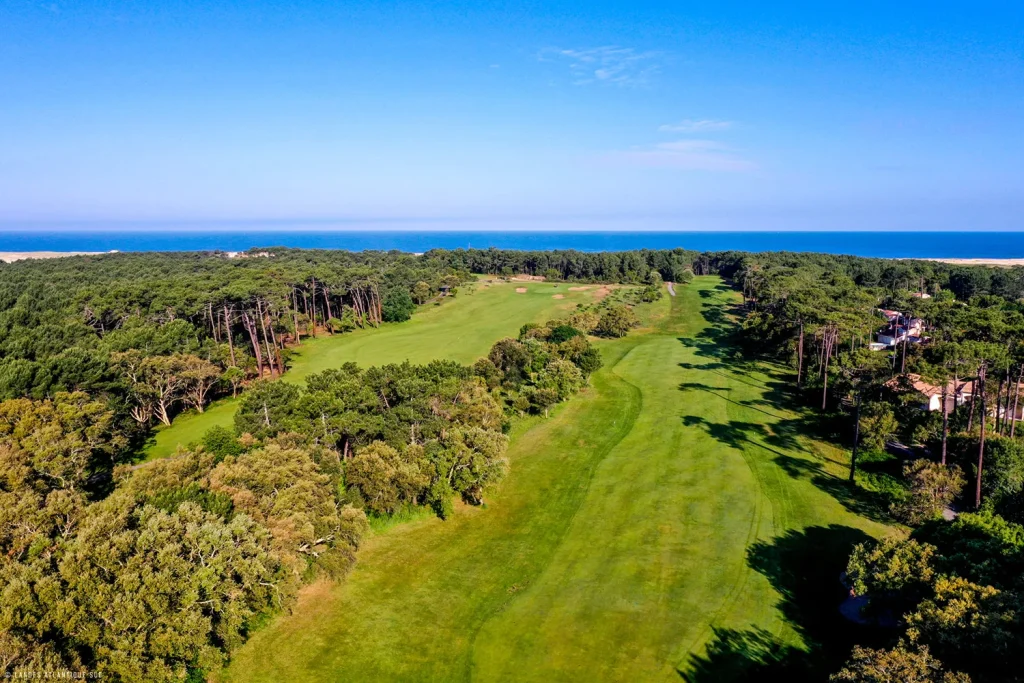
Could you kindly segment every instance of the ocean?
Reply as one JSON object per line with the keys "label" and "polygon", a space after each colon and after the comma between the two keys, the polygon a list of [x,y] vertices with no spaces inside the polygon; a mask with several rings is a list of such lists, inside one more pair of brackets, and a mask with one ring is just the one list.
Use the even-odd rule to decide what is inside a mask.
{"label": "ocean", "polygon": [[208,250],[239,251],[254,247],[278,246],[359,250],[399,250],[409,252],[421,252],[434,248],[496,248],[533,250],[574,249],[585,251],[682,248],[700,251],[736,250],[751,251],[804,251],[890,258],[1024,258],[1024,232],[543,232],[521,231],[377,231],[234,230],[141,231],[0,231],[0,251],[155,251]]}

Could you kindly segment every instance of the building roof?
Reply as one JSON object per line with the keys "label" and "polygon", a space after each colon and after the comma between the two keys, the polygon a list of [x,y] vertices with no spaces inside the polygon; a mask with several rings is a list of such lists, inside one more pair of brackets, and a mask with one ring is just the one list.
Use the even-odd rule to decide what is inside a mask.
{"label": "building roof", "polygon": [[[942,395],[943,390],[941,386],[936,385],[926,382],[919,375],[912,373],[908,373],[906,378],[915,390],[929,398]],[[952,380],[947,384],[946,388],[949,396],[957,394],[971,394],[970,389],[972,382],[971,378],[964,379],[960,378],[955,387]],[[885,383],[889,388],[896,389],[900,387],[900,383],[901,377],[897,376]]]}

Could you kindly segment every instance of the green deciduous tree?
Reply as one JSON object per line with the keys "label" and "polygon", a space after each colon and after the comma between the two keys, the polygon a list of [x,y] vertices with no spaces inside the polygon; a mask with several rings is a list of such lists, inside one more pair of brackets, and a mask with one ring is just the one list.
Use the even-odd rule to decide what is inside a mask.
{"label": "green deciduous tree", "polygon": [[539,389],[550,389],[554,391],[558,401],[566,400],[579,390],[585,382],[583,374],[575,364],[567,360],[554,359],[549,362],[541,372],[537,374],[534,384]]}
{"label": "green deciduous tree", "polygon": [[262,380],[254,383],[244,395],[234,419],[236,431],[241,434],[248,433],[258,438],[268,437],[290,428],[290,418],[293,407],[300,395],[300,389],[291,383]]}
{"label": "green deciduous tree", "polygon": [[211,672],[223,666],[225,653],[241,644],[246,629],[257,615],[275,603],[274,581],[280,566],[269,548],[267,533],[245,515],[237,515],[228,523],[191,503],[184,503],[172,514],[151,506],[137,508],[133,499],[119,493],[94,507],[60,561],[59,574],[64,590],[50,597],[62,633],[87,651],[96,669],[120,680],[174,681],[183,678],[192,667]]}
{"label": "green deciduous tree", "polygon": [[309,568],[322,569],[337,575],[354,561],[354,551],[365,529],[365,517],[361,511],[339,505],[336,495],[337,485],[317,464],[309,452],[272,443],[264,447],[226,458],[209,474],[210,490],[230,496],[236,510],[249,516],[268,529],[273,539],[273,545],[289,570],[297,578],[303,576]]}
{"label": "green deciduous tree", "polygon": [[[1008,658],[1022,646],[1019,598],[1014,594],[1001,591],[991,586],[982,586],[956,576],[940,576],[935,583],[933,596],[921,602],[916,611],[907,616],[908,638],[913,642],[927,645],[951,664],[973,663],[972,670],[993,671],[1007,670],[1012,667]],[[1006,680],[1000,677],[992,680]]]}
{"label": "green deciduous tree", "polygon": [[899,426],[892,408],[887,402],[875,401],[864,405],[860,412],[860,435],[861,443],[867,447],[876,450],[883,450],[888,439],[897,431]]}
{"label": "green deciduous tree", "polygon": [[894,593],[909,594],[909,598],[924,595],[936,573],[932,565],[936,550],[934,546],[911,539],[889,536],[879,541],[863,543],[856,546],[851,554],[847,568],[847,578],[857,594],[880,597]]}
{"label": "green deciduous tree", "polygon": [[357,450],[354,458],[345,466],[345,485],[358,488],[368,509],[379,514],[389,514],[394,512],[403,504],[415,502],[424,494],[430,480],[423,470],[430,465],[425,462],[424,448],[417,445],[407,447],[403,452],[383,442],[376,441]]}
{"label": "green deciduous tree", "polygon": [[182,360],[182,368],[181,373],[185,381],[183,392],[183,401],[189,406],[201,413],[203,412],[209,392],[217,383],[223,374],[220,367],[211,362],[196,356],[185,356]]}
{"label": "green deciduous tree", "polygon": [[625,336],[631,329],[639,325],[639,320],[630,307],[623,305],[612,305],[601,316],[595,328],[595,333],[601,336],[616,338]]}
{"label": "green deciduous tree", "polygon": [[430,297],[432,293],[432,289],[428,283],[424,281],[419,281],[415,283],[412,292],[412,297],[416,303],[421,304],[425,303]]}
{"label": "green deciduous tree", "polygon": [[941,662],[930,654],[926,646],[914,647],[902,643],[895,648],[888,650],[865,648],[856,645],[844,668],[830,677],[831,681],[838,683],[970,683],[970,677],[962,673],[945,670]]}
{"label": "green deciduous tree", "polygon": [[905,499],[894,504],[894,514],[908,524],[917,525],[940,516],[943,510],[949,507],[964,488],[966,481],[961,470],[955,466],[946,466],[923,459],[918,459],[904,466],[903,476],[908,485],[908,494]]}
{"label": "green deciduous tree", "polygon": [[392,289],[384,298],[381,310],[381,314],[384,321],[389,322],[403,322],[409,320],[415,310],[415,303],[407,290],[403,289]]}

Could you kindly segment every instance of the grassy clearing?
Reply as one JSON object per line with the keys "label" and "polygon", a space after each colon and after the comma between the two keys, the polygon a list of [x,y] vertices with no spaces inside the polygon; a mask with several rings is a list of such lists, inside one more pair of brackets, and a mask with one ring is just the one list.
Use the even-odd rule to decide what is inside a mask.
{"label": "grassy clearing", "polygon": [[[421,363],[440,358],[469,363],[486,354],[495,341],[506,336],[515,336],[523,324],[530,322],[542,323],[575,310],[578,303],[592,303],[597,287],[572,292],[568,284],[505,282],[489,282],[482,279],[470,288],[462,288],[456,297],[442,300],[442,304],[422,306],[409,322],[386,325],[377,330],[369,330],[331,337],[325,336],[304,341],[293,358],[290,370],[285,376],[288,381],[301,382],[310,375],[350,361],[366,366],[406,361]],[[516,289],[527,290],[519,294]]]}
{"label": "grassy clearing", "polygon": [[425,518],[376,533],[361,551],[357,568],[340,585],[321,583],[306,590],[292,611],[253,636],[222,677],[232,681],[397,680],[672,680],[711,681],[762,677],[785,669],[792,680],[816,679],[846,653],[850,627],[837,616],[838,574],[850,545],[884,528],[856,513],[842,478],[846,453],[807,435],[814,417],[792,409],[785,374],[770,364],[733,359],[723,336],[731,324],[726,313],[736,297],[714,278],[698,278],[694,284],[647,308],[648,328],[623,340],[601,343],[607,366],[593,376],[591,388],[546,419],[522,423],[512,437],[510,474],[488,498],[486,508],[462,508],[448,523]]}
{"label": "grassy clearing", "polygon": [[[324,334],[314,339],[306,339],[296,350],[284,380],[302,384],[308,376],[350,361],[366,366],[403,362],[422,363],[437,359],[449,359],[468,364],[486,354],[495,341],[506,336],[515,336],[522,325],[529,322],[542,323],[575,310],[578,303],[592,303],[599,288],[595,286],[582,290],[563,283],[517,283],[489,282],[483,279],[470,287],[464,287],[456,297],[444,299],[441,304],[421,307],[411,321],[334,336]],[[215,402],[203,413],[187,412],[177,416],[171,426],[156,430],[144,449],[144,458],[148,460],[172,455],[179,444],[185,445],[198,440],[211,426],[232,426],[237,403],[228,399]]]}
{"label": "grassy clearing", "polygon": [[162,426],[155,430],[145,446],[144,459],[149,460],[167,457],[174,454],[179,444],[185,445],[199,440],[206,431],[215,426],[233,427],[234,417],[238,404],[238,399],[228,398],[214,402],[202,413],[188,411],[177,416],[170,427]]}

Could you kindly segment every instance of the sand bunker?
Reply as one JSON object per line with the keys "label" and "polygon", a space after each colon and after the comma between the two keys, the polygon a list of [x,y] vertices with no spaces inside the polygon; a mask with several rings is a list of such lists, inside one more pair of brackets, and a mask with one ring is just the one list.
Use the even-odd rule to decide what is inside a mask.
{"label": "sand bunker", "polygon": [[562,294],[556,294],[551,297],[554,299],[564,299],[566,295]]}
{"label": "sand bunker", "polygon": [[518,293],[522,294],[527,292],[527,288],[523,287],[518,287],[514,290]]}
{"label": "sand bunker", "polygon": [[589,287],[591,286],[574,286],[572,287],[568,287],[569,291],[585,291],[591,288]]}
{"label": "sand bunker", "polygon": [[606,286],[602,286],[594,292],[594,297],[599,300],[602,299],[610,294],[613,288]]}

